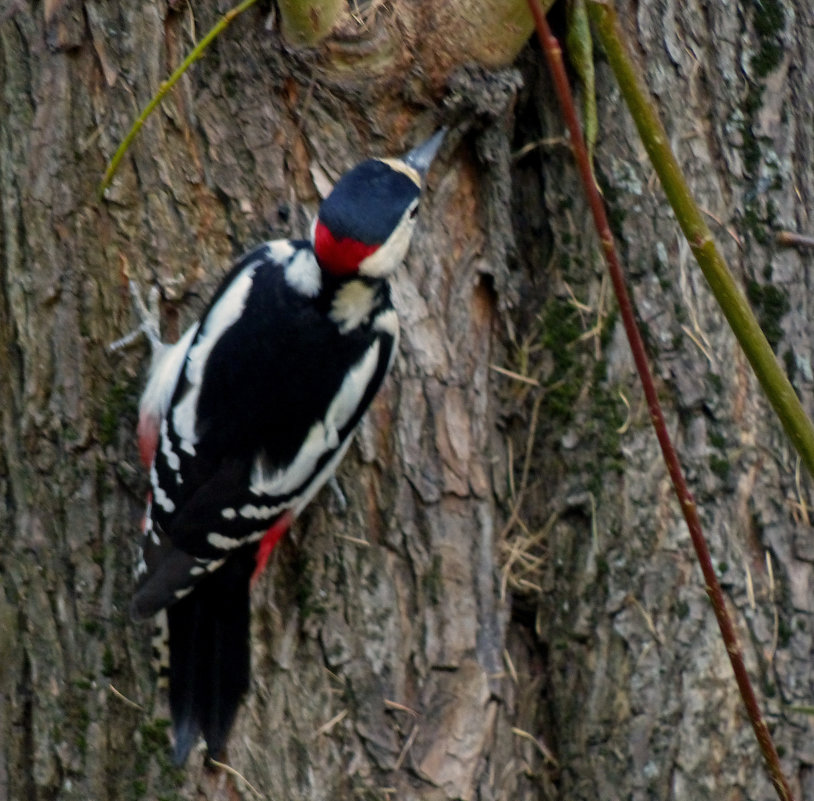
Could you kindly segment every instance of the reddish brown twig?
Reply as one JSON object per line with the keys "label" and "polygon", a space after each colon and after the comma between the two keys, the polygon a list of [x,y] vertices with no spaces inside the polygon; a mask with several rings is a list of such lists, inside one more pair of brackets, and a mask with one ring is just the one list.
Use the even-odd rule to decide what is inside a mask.
{"label": "reddish brown twig", "polygon": [[603,203],[594,178],[562,59],[562,51],[556,38],[552,35],[538,0],[528,0],[565,122],[569,129],[573,151],[598,233],[635,363],[649,408],[650,415],[674,489],[679,501],[706,584],[706,588],[726,647],[743,701],[780,801],[792,801],[792,794],[781,768],[777,752],[760,709],[748,675],[733,623],[727,611],[724,597],[714,569],[694,499],[686,483],[677,454],[670,439],[650,370],[642,338],[635,320],[632,304],[627,290]]}
{"label": "reddish brown twig", "polygon": [[778,244],[789,247],[807,248],[814,249],[814,236],[805,235],[786,230],[777,232],[775,239]]}

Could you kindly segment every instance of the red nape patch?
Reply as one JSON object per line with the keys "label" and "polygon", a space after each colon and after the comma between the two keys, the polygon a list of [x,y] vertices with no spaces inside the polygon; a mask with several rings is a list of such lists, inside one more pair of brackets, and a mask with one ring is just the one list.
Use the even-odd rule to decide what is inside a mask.
{"label": "red nape patch", "polygon": [[357,273],[360,262],[377,250],[380,245],[368,245],[350,238],[335,238],[329,229],[318,220],[316,226],[314,236],[314,250],[321,267],[335,276],[343,276]]}
{"label": "red nape patch", "polygon": [[255,558],[256,560],[256,566],[251,577],[252,586],[265,568],[268,560],[274,548],[281,538],[288,530],[293,520],[293,513],[289,510],[282,514],[269,528],[260,542],[258,548]]}

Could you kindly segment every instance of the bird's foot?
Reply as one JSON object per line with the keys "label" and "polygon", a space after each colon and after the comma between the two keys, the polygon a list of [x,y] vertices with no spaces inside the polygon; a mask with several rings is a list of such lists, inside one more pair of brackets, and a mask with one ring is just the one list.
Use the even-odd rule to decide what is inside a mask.
{"label": "bird's foot", "polygon": [[159,304],[160,294],[157,286],[151,287],[145,302],[137,283],[131,279],[128,283],[133,305],[141,323],[137,328],[109,345],[109,350],[113,352],[128,347],[142,334],[147,337],[154,355],[162,350],[164,346],[160,336],[160,313]]}
{"label": "bird's foot", "polygon": [[328,480],[328,485],[333,493],[340,510],[342,513],[346,512],[348,505],[347,500],[335,475],[332,475]]}

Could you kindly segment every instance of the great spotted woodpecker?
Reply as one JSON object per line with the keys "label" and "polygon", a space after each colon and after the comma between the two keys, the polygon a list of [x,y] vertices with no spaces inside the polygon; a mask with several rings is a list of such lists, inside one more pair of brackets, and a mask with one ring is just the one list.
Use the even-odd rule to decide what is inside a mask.
{"label": "great spotted woodpecker", "polygon": [[140,403],[139,438],[141,457],[150,470],[151,493],[148,499],[132,614],[137,619],[149,618],[166,607],[169,633],[169,690],[177,763],[183,763],[201,734],[212,757],[221,753],[239,704],[249,685],[249,585],[293,520],[331,476],[346,451],[354,431],[392,365],[399,329],[387,280],[405,256],[415,224],[422,182],[444,135],[442,130],[400,159],[368,159],[344,175],[321,205],[309,240],[280,240],[262,244],[241,258],[222,282],[202,317],[173,346],[160,346]]}

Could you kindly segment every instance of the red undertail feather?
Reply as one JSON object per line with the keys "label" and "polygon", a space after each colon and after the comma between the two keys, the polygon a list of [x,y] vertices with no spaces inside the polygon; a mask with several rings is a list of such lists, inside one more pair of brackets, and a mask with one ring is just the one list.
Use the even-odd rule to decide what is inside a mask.
{"label": "red undertail feather", "polygon": [[139,417],[138,428],[137,428],[139,452],[142,463],[145,467],[150,468],[152,464],[157,448],[159,435],[159,424],[156,418],[148,414],[142,413]]}
{"label": "red undertail feather", "polygon": [[256,566],[252,574],[251,579],[252,585],[256,581],[266,566],[268,560],[274,548],[282,537],[288,530],[293,520],[293,515],[290,510],[283,513],[267,531],[260,543],[256,555]]}

